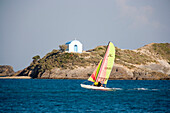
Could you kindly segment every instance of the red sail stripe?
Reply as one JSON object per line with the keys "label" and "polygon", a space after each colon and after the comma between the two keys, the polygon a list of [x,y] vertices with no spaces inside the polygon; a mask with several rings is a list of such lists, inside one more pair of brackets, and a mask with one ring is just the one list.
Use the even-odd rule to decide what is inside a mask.
{"label": "red sail stripe", "polygon": [[[106,69],[103,68],[107,67],[107,62],[106,61],[108,56],[109,50],[109,45],[106,52],[106,53],[101,66],[98,76],[96,82],[100,82],[104,83],[104,78],[105,80],[106,74]],[[103,80],[101,79],[102,77],[103,79]]]}

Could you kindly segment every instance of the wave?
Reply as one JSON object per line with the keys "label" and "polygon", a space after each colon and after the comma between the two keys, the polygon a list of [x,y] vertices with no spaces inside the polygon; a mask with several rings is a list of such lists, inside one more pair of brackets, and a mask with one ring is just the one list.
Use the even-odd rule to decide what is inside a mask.
{"label": "wave", "polygon": [[155,91],[166,90],[170,90],[170,89],[154,89],[142,88],[134,88],[134,90],[146,90]]}
{"label": "wave", "polygon": [[134,90],[148,90],[148,88],[134,88]]}
{"label": "wave", "polygon": [[114,88],[112,89],[119,90],[124,90],[121,88]]}
{"label": "wave", "polygon": [[128,89],[118,88],[114,88],[112,89],[119,90],[144,90],[155,91],[166,90],[170,90],[170,89],[154,89],[142,88],[138,88]]}
{"label": "wave", "polygon": [[150,89],[155,91],[157,90],[161,90],[159,89]]}

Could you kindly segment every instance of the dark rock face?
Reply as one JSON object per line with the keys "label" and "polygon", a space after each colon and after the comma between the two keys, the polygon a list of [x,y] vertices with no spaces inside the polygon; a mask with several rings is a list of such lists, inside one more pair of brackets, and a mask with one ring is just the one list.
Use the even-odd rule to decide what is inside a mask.
{"label": "dark rock face", "polygon": [[29,68],[31,67],[28,67],[24,69],[19,71],[12,75],[13,76],[28,76],[32,78],[41,78],[37,76],[40,74],[38,73],[38,69],[37,68],[31,69]]}
{"label": "dark rock face", "polygon": [[41,78],[46,78],[51,79],[55,78],[53,79],[87,79],[93,72],[95,68],[96,67],[90,66],[86,67],[80,67],[72,70],[70,69],[63,69],[55,68],[50,71],[47,71],[41,75]]}
{"label": "dark rock face", "polygon": [[12,66],[6,65],[0,65],[0,76],[8,76],[15,73],[14,72],[14,71]]}

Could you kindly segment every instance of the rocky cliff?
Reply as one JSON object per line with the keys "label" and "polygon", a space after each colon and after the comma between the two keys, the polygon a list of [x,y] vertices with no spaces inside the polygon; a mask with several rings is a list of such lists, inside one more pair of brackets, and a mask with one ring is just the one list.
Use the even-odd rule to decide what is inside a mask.
{"label": "rocky cliff", "polygon": [[6,65],[0,65],[0,76],[8,76],[14,74],[14,71],[12,66]]}
{"label": "rocky cliff", "polygon": [[[170,44],[168,43],[152,43],[141,48],[134,50],[126,50],[120,49],[116,47],[116,54],[115,63],[109,79],[126,80],[170,80]],[[89,50],[80,54],[78,53],[71,53],[61,52],[58,50],[54,50],[46,55],[42,58],[38,56],[33,57],[33,61],[29,66],[15,74],[15,76],[29,76],[33,78],[46,79],[87,79],[91,74],[100,60],[104,55],[105,54],[106,46],[99,46],[94,49]]]}

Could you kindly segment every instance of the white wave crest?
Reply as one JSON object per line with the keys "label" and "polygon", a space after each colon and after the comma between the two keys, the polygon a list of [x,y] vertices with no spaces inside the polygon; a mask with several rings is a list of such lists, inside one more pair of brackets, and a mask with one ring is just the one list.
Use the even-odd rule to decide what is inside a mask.
{"label": "white wave crest", "polygon": [[135,90],[148,90],[148,88],[135,88]]}
{"label": "white wave crest", "polygon": [[154,91],[160,90],[158,89],[150,89]]}
{"label": "white wave crest", "polygon": [[112,89],[119,90],[124,90],[121,88],[114,88]]}

